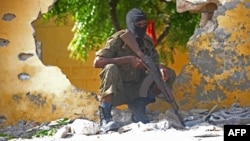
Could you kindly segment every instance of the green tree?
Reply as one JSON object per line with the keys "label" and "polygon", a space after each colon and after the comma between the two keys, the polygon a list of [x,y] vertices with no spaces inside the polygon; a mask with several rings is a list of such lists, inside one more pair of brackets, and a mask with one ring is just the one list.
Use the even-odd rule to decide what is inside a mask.
{"label": "green tree", "polygon": [[188,39],[193,33],[196,26],[199,20],[199,14],[192,14],[187,12],[183,13],[177,13],[176,8],[176,4],[175,0],[105,0],[57,0],[49,11],[49,12],[43,15],[43,18],[47,20],[54,18],[57,23],[65,22],[65,19],[69,16],[71,16],[75,23],[73,28],[74,36],[69,45],[68,48],[70,51],[70,57],[76,60],[83,61],[87,58],[89,51],[99,49],[109,36],[116,31],[126,28],[126,24],[125,20],[126,14],[130,9],[136,7],[144,11],[147,15],[149,19],[153,20],[155,24],[158,44],[156,45],[161,57],[161,61],[167,63],[171,63],[174,61],[173,58],[174,49],[178,47],[182,47],[185,51],[185,46]]}

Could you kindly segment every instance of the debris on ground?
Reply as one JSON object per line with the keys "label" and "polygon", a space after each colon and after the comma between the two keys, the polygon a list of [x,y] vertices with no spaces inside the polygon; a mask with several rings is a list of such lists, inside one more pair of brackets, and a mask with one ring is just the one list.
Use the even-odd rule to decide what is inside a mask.
{"label": "debris on ground", "polygon": [[112,110],[113,118],[116,122],[120,124],[120,128],[116,131],[111,131],[107,133],[103,133],[100,129],[99,124],[93,121],[86,119],[74,119],[74,120],[65,118],[45,123],[41,123],[21,120],[14,126],[0,127],[0,141],[5,141],[9,140],[14,141],[21,141],[39,139],[55,141],[60,140],[64,140],[77,138],[83,136],[90,139],[105,137],[108,135],[114,136],[119,135],[136,133],[149,134],[153,133],[157,134],[161,133],[164,134],[168,132],[176,132],[170,134],[181,133],[181,137],[187,139],[183,135],[189,132],[188,136],[193,139],[208,138],[223,138],[223,125],[228,124],[240,124],[242,125],[250,123],[250,107],[241,107],[238,103],[234,103],[229,109],[223,109],[217,110],[217,104],[211,110],[205,109],[192,109],[188,112],[180,111],[180,115],[183,117],[186,127],[182,129],[180,122],[172,110],[168,110],[164,113],[156,113],[158,112],[151,113],[147,111],[147,115],[151,120],[151,122],[147,124],[144,124],[140,122],[134,124],[131,119],[131,111],[127,109],[123,110],[114,109]]}

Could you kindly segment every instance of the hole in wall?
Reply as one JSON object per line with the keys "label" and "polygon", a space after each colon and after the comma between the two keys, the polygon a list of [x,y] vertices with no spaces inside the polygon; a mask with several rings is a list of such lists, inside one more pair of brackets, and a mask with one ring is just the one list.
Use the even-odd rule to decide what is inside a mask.
{"label": "hole in wall", "polygon": [[[34,36],[35,40],[39,42],[40,42],[39,49],[37,46],[37,54],[41,56],[42,63],[45,65],[50,66],[56,66],[60,68],[65,75],[67,75],[72,84],[78,87],[80,85],[76,85],[73,80],[72,82],[72,77],[74,77],[80,80],[78,76],[75,76],[76,73],[74,73],[72,67],[71,69],[70,65],[74,65],[73,63],[71,64],[67,64],[64,62],[72,62],[72,60],[70,61],[69,57],[69,53],[67,50],[69,44],[72,38],[74,33],[72,31],[74,24],[72,20],[71,22],[71,19],[66,22],[68,24],[64,25],[58,25],[52,20],[48,22],[43,22],[42,18],[40,16],[38,19],[32,22],[32,24],[36,32]],[[83,72],[77,71],[78,74],[78,72],[82,73]],[[80,66],[79,69],[80,71]]]}
{"label": "hole in wall", "polygon": [[18,59],[22,61],[24,61],[28,59],[34,55],[31,53],[21,53],[19,54],[18,55]]}
{"label": "hole in wall", "polygon": [[24,72],[18,74],[18,79],[24,81],[29,80],[31,78],[29,74]]}
{"label": "hole in wall", "polygon": [[[32,22],[32,25],[35,30],[34,36],[36,47],[36,53],[37,55],[44,65],[49,66],[58,66],[59,68],[63,67],[60,64],[61,61],[65,61],[69,59],[69,52],[67,48],[70,42],[73,37],[73,34],[72,29],[74,25],[74,22],[70,20],[63,24],[57,25],[59,24],[55,23],[53,19],[49,21],[44,21],[41,16],[38,19]],[[61,60],[57,59],[61,57]]]}
{"label": "hole in wall", "polygon": [[[84,68],[81,63],[77,61],[70,58],[69,56],[70,52],[68,50],[68,46],[74,35],[75,34],[71,31],[74,25],[74,23],[70,17],[69,17],[68,21],[64,24],[59,24],[55,23],[53,19],[49,21],[44,21],[41,16],[31,23],[35,31],[33,34],[36,46],[36,54],[44,65],[47,66],[56,66],[61,69],[62,73],[69,79],[72,85],[79,88],[84,89],[84,84],[81,72],[74,72],[74,67],[78,67],[78,70],[83,70]],[[24,59],[27,56],[23,56]]]}
{"label": "hole in wall", "polygon": [[35,32],[33,35],[37,45],[40,44],[36,48],[38,56],[41,55],[41,62],[46,66],[54,66],[58,67],[74,87],[80,90],[84,90],[91,91],[97,94],[99,85],[99,77],[98,73],[99,70],[94,68],[93,66],[94,52],[91,52],[88,59],[84,63],[70,58],[70,51],[67,49],[70,43],[74,36],[74,32],[72,32],[75,23],[69,16],[66,20],[65,24],[57,24],[53,19],[47,22],[44,21],[40,15],[35,21],[31,22]]}
{"label": "hole in wall", "polygon": [[6,13],[2,16],[2,20],[7,21],[11,21],[16,18],[16,15],[12,13]]}
{"label": "hole in wall", "polygon": [[10,41],[6,39],[0,38],[0,47],[4,47],[8,45]]}

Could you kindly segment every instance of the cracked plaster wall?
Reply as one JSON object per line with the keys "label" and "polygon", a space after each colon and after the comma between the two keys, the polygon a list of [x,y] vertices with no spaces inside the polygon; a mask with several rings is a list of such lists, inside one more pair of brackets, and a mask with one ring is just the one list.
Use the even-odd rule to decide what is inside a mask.
{"label": "cracked plaster wall", "polygon": [[71,118],[78,117],[83,117],[96,120],[96,108],[98,103],[95,97],[92,93],[85,91],[76,89],[61,71],[58,67],[43,65],[36,53],[36,46],[34,36],[35,32],[32,26],[32,22],[38,18],[40,12],[42,13],[47,12],[49,6],[53,4],[54,0],[0,0],[1,5],[0,8],[0,85],[0,125],[7,125],[16,123],[19,120],[30,120],[43,122],[65,117]]}
{"label": "cracked plaster wall", "polygon": [[[173,93],[181,110],[188,110],[194,108],[211,108],[216,104],[218,104],[219,108],[229,108],[233,103],[237,102],[241,104],[241,106],[250,106],[250,60],[249,62],[250,55],[250,0],[177,0],[176,8],[179,13],[188,11],[201,13],[201,17],[200,26],[189,40],[187,44],[189,62],[182,67],[182,69],[178,75],[173,87]],[[160,101],[152,105],[151,109],[155,109],[159,107],[169,107],[169,104]]]}
{"label": "cracked plaster wall", "polygon": [[[249,106],[250,94],[250,60],[249,62],[250,54],[250,0],[235,0],[226,2],[211,0],[207,0],[206,6],[212,3],[218,6],[214,11],[210,19],[213,23],[207,21],[204,26],[196,30],[193,36],[192,36],[187,44],[189,55],[189,64],[186,64],[183,68],[175,83],[174,89],[177,96],[179,105],[185,105],[185,109],[202,107],[206,108],[211,107],[215,104],[219,104],[220,107],[228,108],[233,103],[238,102],[243,106]],[[184,7],[183,11],[190,11],[190,9],[185,9]]]}

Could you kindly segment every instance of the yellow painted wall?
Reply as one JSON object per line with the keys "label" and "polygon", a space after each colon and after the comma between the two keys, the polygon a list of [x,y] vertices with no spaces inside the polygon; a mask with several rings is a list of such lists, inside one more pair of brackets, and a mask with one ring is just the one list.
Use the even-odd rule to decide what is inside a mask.
{"label": "yellow painted wall", "polygon": [[[33,37],[34,30],[31,24],[38,16],[40,12],[47,12],[48,7],[52,5],[54,1],[52,0],[0,0],[0,67],[0,126],[5,125],[14,124],[19,120],[28,120],[42,122],[49,121],[64,117],[72,118],[81,116],[87,118],[95,120],[97,119],[96,112],[98,103],[94,96],[89,91],[80,91],[76,89],[58,67],[52,66],[44,66],[36,54],[36,50],[35,41]],[[57,52],[52,52],[48,56],[52,58],[53,61],[57,59],[53,56],[63,56],[63,54],[57,54]],[[62,62],[66,60],[62,59],[56,62]],[[45,36],[49,38],[54,38],[52,37]],[[23,77],[17,77],[21,75]]]}
{"label": "yellow painted wall", "polygon": [[184,109],[197,108],[211,108],[216,104],[218,104],[220,108],[227,108],[234,103],[238,103],[242,106],[249,106],[250,94],[249,82],[250,78],[249,54],[250,36],[249,32],[250,30],[250,19],[249,12],[250,14],[249,0],[242,1],[233,1],[225,3],[224,7],[219,7],[214,13],[214,17],[218,25],[216,26],[212,32],[202,29],[194,34],[187,44],[189,52],[190,63],[183,67],[183,72],[178,77],[176,81],[174,90],[177,95],[178,102]]}

